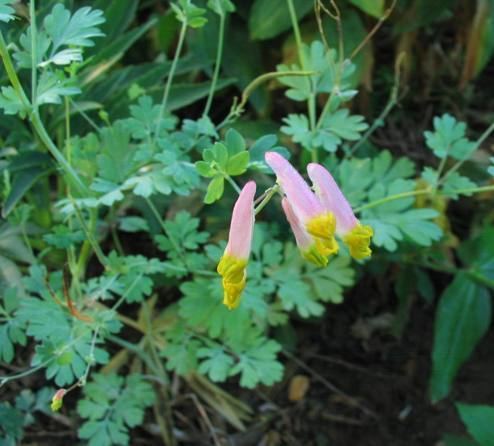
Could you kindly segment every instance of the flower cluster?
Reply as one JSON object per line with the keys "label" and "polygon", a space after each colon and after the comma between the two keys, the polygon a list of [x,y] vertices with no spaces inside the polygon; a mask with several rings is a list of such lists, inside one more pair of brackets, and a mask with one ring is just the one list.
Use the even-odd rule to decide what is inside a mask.
{"label": "flower cluster", "polygon": [[[356,259],[361,260],[371,255],[370,242],[373,232],[370,226],[362,225],[355,216],[350,205],[329,172],[321,165],[314,163],[308,165],[307,172],[312,184],[312,190],[292,165],[284,158],[276,152],[268,152],[264,158],[275,174],[283,196],[282,206],[295,237],[298,246],[303,257],[318,266],[323,267],[327,265],[330,257],[338,252],[339,246],[336,237],[342,240],[347,247],[351,256]],[[246,268],[250,252],[255,215],[254,204],[256,185],[251,181],[244,186],[233,209],[228,244],[216,270],[223,277],[224,303],[231,310],[240,304],[240,297],[246,283]]]}

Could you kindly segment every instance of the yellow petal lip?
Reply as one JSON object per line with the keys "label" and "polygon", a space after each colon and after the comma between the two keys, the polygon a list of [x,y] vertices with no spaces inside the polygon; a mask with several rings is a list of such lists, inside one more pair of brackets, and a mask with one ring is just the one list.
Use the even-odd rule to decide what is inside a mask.
{"label": "yellow petal lip", "polygon": [[217,271],[222,277],[222,282],[224,293],[223,303],[231,310],[238,307],[242,293],[246,285],[246,273],[247,259],[241,259],[229,254],[225,253],[220,260],[217,267]]}
{"label": "yellow petal lip", "polygon": [[347,245],[349,250],[352,257],[357,260],[361,260],[371,256],[372,252],[370,248],[370,241],[373,235],[373,231],[371,227],[367,225],[363,225],[358,223],[355,227],[348,232],[343,238],[344,243]]}
{"label": "yellow petal lip", "polygon": [[336,228],[336,220],[334,214],[330,212],[326,212],[318,215],[310,219],[306,223],[306,228],[308,233],[314,237],[323,239],[328,240],[334,239],[334,235]]}

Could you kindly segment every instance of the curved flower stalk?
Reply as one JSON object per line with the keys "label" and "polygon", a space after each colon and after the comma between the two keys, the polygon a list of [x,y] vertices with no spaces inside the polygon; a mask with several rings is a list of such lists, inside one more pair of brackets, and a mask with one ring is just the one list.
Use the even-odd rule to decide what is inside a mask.
{"label": "curved flower stalk", "polygon": [[336,229],[336,220],[333,212],[325,208],[306,182],[291,164],[284,158],[276,152],[268,152],[265,156],[265,160],[275,173],[282,190],[286,196],[286,200],[283,206],[288,219],[296,237],[297,243],[304,257],[320,266],[325,266],[329,255],[336,254],[339,248],[334,237]]}
{"label": "curved flower stalk", "polygon": [[256,190],[256,185],[252,180],[243,187],[233,209],[228,242],[223,255],[218,264],[217,269],[218,273],[222,276],[222,283],[224,291],[224,298],[223,302],[230,310],[239,306],[241,294],[246,286],[246,268],[251,249],[251,245],[254,225],[254,198]]}
{"label": "curved flower stalk", "polygon": [[347,246],[353,258],[360,260],[370,256],[372,252],[369,245],[374,232],[370,226],[361,224],[354,214],[350,205],[330,173],[321,165],[314,163],[310,163],[307,168],[308,175],[312,182],[316,194],[325,210],[334,214],[336,219],[336,233],[343,241]]}

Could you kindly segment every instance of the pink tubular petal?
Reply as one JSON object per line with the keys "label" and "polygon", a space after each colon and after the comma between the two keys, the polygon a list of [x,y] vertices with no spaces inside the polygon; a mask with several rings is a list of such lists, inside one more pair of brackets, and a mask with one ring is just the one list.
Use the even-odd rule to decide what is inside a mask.
{"label": "pink tubular petal", "polygon": [[298,218],[305,222],[309,219],[322,213],[324,210],[321,204],[308,185],[296,170],[286,159],[276,152],[267,152],[265,156],[266,162],[275,173],[280,184],[290,204]]}
{"label": "pink tubular petal", "polygon": [[291,206],[287,198],[282,198],[282,206],[288,221],[293,232],[296,240],[297,245],[300,250],[305,251],[314,243],[311,237],[307,232],[302,224],[298,219]]}
{"label": "pink tubular petal", "polygon": [[239,259],[248,259],[250,253],[254,224],[254,198],[256,190],[256,185],[254,181],[249,181],[243,188],[239,195],[233,209],[230,227],[228,244],[226,250],[227,253]]}
{"label": "pink tubular petal", "polygon": [[308,175],[313,183],[316,194],[326,211],[332,212],[336,218],[336,232],[341,235],[345,234],[353,228],[358,222],[349,203],[328,170],[321,165],[314,163],[310,163],[307,168]]}

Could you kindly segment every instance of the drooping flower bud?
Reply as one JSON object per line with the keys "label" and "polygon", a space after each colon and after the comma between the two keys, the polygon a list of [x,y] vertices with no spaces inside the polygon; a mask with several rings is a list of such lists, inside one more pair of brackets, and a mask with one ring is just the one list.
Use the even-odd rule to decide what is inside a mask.
{"label": "drooping flower bud", "polygon": [[218,273],[222,276],[222,283],[224,291],[224,298],[223,303],[230,309],[234,309],[239,305],[241,294],[245,287],[246,283],[246,269],[251,249],[251,245],[255,218],[254,213],[254,198],[256,190],[256,185],[253,181],[249,181],[243,188],[235,204],[233,209],[227,246],[217,268]]}
{"label": "drooping flower bud", "polygon": [[63,404],[63,399],[67,391],[66,389],[62,388],[58,390],[57,391],[52,398],[51,405],[50,405],[52,412],[56,412],[60,410]]}
{"label": "drooping flower bud", "polygon": [[336,233],[348,247],[350,253],[353,258],[360,260],[370,256],[372,252],[369,245],[373,232],[372,228],[367,225],[362,225],[355,215],[349,203],[328,170],[321,165],[314,163],[310,163],[307,168],[308,174],[312,182],[316,194],[325,210],[332,213],[336,218]]}

